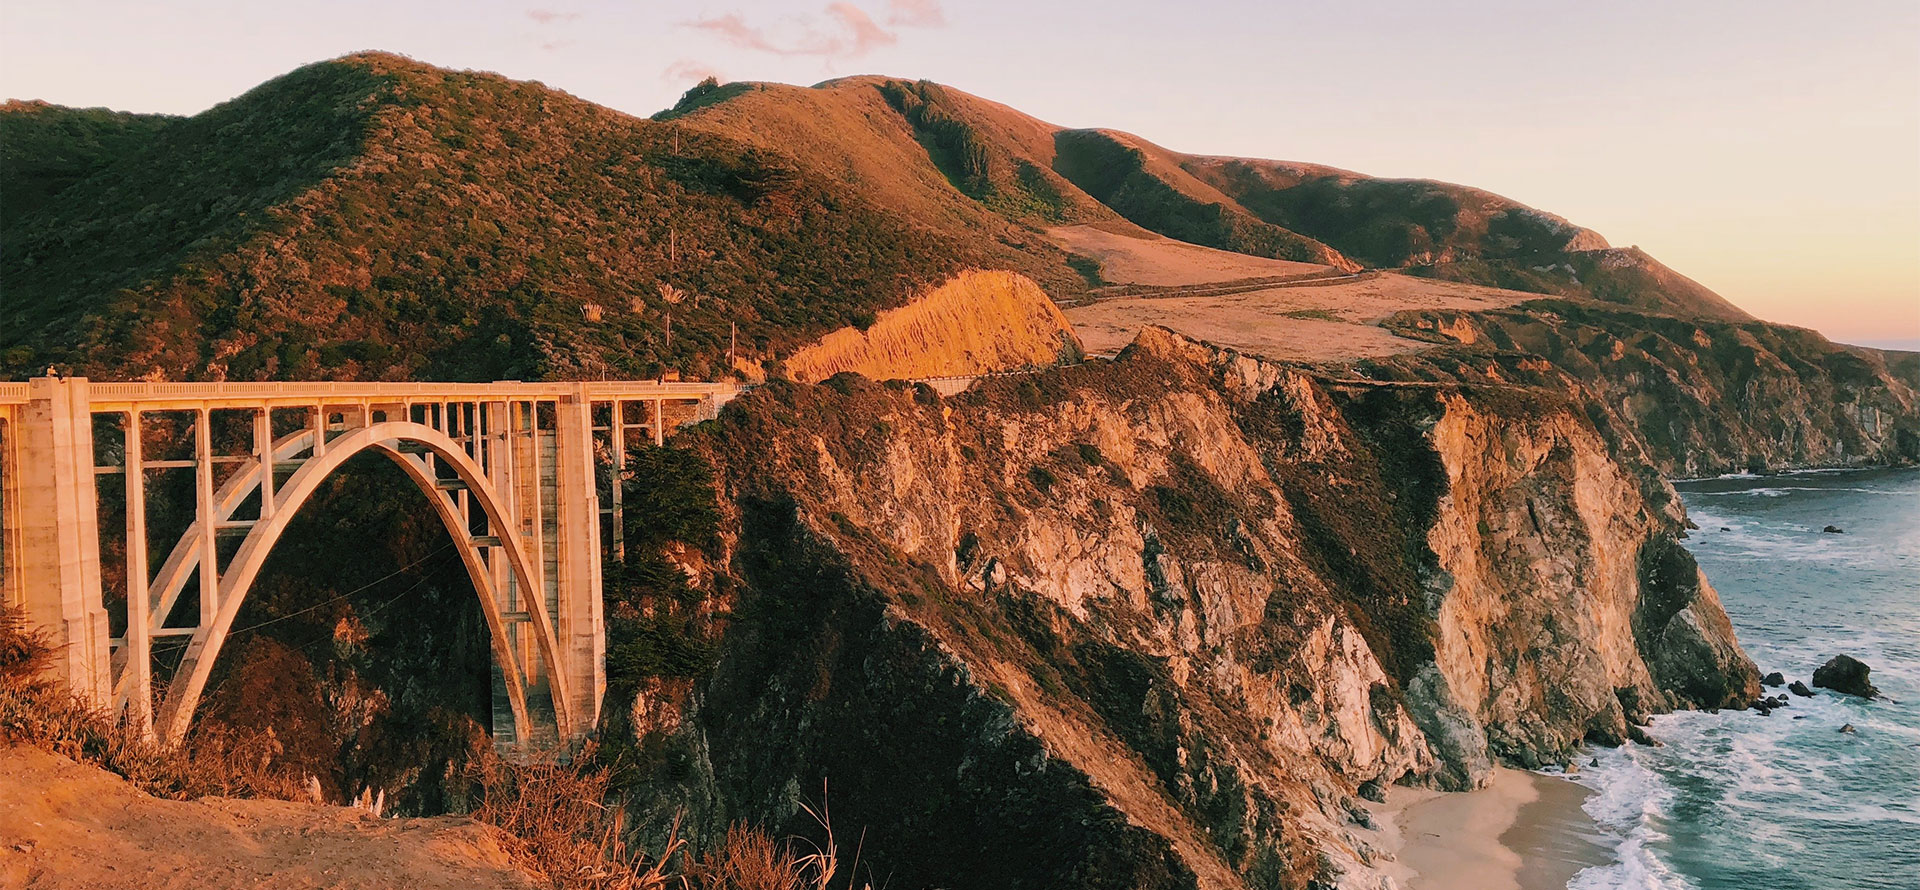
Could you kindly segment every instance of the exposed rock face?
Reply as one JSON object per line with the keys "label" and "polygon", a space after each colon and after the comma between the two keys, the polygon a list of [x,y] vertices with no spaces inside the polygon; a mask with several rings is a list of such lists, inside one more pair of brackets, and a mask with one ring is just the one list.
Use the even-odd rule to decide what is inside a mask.
{"label": "exposed rock face", "polygon": [[816,382],[848,370],[877,380],[972,375],[1055,364],[1081,356],[1080,345],[1064,315],[1032,280],[1013,272],[971,270],[958,275],[902,307],[882,312],[867,330],[848,327],[833,332],[787,359],[786,368],[795,380]]}
{"label": "exposed rock face", "polygon": [[1641,715],[1681,705],[1735,705],[1758,695],[1758,673],[1739,651],[1716,597],[1672,540],[1681,520],[1670,490],[1648,470],[1615,460],[1573,394],[1436,381],[1377,385],[1246,358],[1151,328],[1118,360],[990,381],[944,401],[925,388],[838,378],[829,387],[769,386],[745,396],[716,423],[682,439],[713,462],[722,486],[725,566],[710,589],[733,616],[717,663],[646,742],[674,767],[642,811],[687,809],[696,838],[744,817],[806,831],[798,805],[828,793],[840,832],[865,830],[865,855],[898,884],[967,887],[1378,887],[1373,850],[1351,832],[1350,798],[1370,783],[1479,784],[1496,756],[1527,763],[1562,761],[1582,738],[1621,741]]}
{"label": "exposed rock face", "polygon": [[1845,655],[1839,655],[1830,660],[1815,671],[1812,682],[1815,687],[1828,688],[1841,693],[1868,698],[1878,697],[1879,692],[1869,680],[1871,668],[1853,657]]}
{"label": "exposed rock face", "polygon": [[1672,476],[1695,477],[1733,471],[1894,463],[1920,461],[1920,401],[1909,355],[1838,345],[1809,330],[1764,323],[1684,319],[1560,301],[1536,301],[1510,309],[1479,313],[1439,311],[1401,313],[1391,326],[1406,335],[1540,356],[1595,390],[1602,403],[1632,427],[1659,471]]}

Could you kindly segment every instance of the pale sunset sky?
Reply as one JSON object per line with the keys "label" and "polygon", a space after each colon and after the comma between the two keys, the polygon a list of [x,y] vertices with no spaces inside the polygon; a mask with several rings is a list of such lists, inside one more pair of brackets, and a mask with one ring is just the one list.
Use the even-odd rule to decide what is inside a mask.
{"label": "pale sunset sky", "polygon": [[1841,341],[1920,348],[1920,2],[1909,0],[1561,3],[1536,0],[1283,2],[1095,0],[766,0],[443,2],[420,0],[106,2],[102,0],[9,0],[0,6],[0,96],[133,111],[193,114],[302,64],[365,49],[389,50],[445,67],[484,69],[543,83],[639,116],[664,108],[701,76],[807,84],[859,72],[936,80],[1062,125],[1121,128],[1175,150],[1318,162],[1381,176],[1434,178],[1486,188],[1600,231],[1615,245],[1636,245],[1765,319],[1813,327]]}

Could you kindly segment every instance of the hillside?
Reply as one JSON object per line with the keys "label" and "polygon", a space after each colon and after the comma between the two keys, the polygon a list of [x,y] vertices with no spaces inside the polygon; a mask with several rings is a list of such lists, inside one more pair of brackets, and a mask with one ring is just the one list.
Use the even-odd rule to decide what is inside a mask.
{"label": "hillside", "polygon": [[8,122],[0,132],[0,170],[6,171],[6,187],[0,199],[6,219],[33,213],[69,187],[92,176],[179,119],[161,115],[138,115],[97,108],[77,109],[30,101],[9,101],[0,106],[0,119]]}
{"label": "hillside", "polygon": [[[59,200],[5,215],[6,256],[0,259],[0,375],[18,377],[54,364],[75,373],[172,379],[403,378],[477,379],[712,374],[736,321],[743,352],[755,358],[785,353],[829,329],[857,323],[968,266],[996,266],[1007,251],[977,239],[955,239],[878,211],[779,156],[715,135],[631,118],[532,83],[435,68],[391,55],[365,54],[306,67],[192,118],[126,136],[118,156],[59,192]],[[45,164],[17,163],[10,148],[4,191],[44,189]],[[0,138],[15,147],[44,113],[9,108],[0,118]]]}
{"label": "hillside", "polygon": [[1684,315],[1745,318],[1717,296],[1635,251],[1603,250],[1598,235],[1485,192],[1429,182],[1378,180],[1323,167],[1180,155],[1118,131],[1065,129],[939,84],[875,77],[842,78],[811,87],[704,83],[652,120],[633,118],[539,85],[368,52],[305,67],[188,119],[11,103],[0,111],[0,187],[7,204],[0,226],[0,374],[17,378],[53,365],[71,373],[166,379],[495,379],[722,374],[728,347],[753,375],[838,327],[858,327],[966,268],[1013,270],[1059,300],[1109,282],[1184,276],[1151,267],[1106,269],[1102,257],[1175,255],[1087,246],[1102,239],[1170,239],[1235,255],[1325,267],[1406,266],[1413,274]]}

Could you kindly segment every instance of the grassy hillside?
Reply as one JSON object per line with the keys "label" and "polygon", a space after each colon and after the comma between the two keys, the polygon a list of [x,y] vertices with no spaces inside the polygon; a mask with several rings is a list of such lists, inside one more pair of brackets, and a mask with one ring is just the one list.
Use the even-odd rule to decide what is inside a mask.
{"label": "grassy hillside", "polygon": [[1595,300],[1652,312],[1734,322],[1754,321],[1752,316],[1709,289],[1665,266],[1637,247],[1543,253],[1525,257],[1489,259],[1473,258],[1408,267],[1411,274],[1537,293]]}
{"label": "grassy hillside", "polygon": [[813,87],[705,82],[653,120],[636,119],[539,85],[481,73],[448,71],[387,54],[362,54],[302,68],[197,116],[173,119],[14,102],[0,109],[0,297],[0,375],[18,377],[54,365],[74,373],[182,379],[589,377],[721,373],[734,323],[747,361],[772,362],[836,327],[860,325],[965,267],[1023,272],[1057,298],[1085,290],[1090,258],[1073,256],[1048,230],[1075,224],[1132,234],[1142,230],[1255,256],[1343,266],[1405,266],[1420,274],[1682,314],[1745,318],[1719,297],[1635,251],[1607,251],[1596,234],[1485,192],[1437,183],[1375,180],[1328,168],[1181,155],[1111,130],[1068,130],[939,84],[872,77],[843,78]]}
{"label": "grassy hillside", "polygon": [[[58,192],[60,200],[6,214],[8,249],[0,260],[0,375],[17,376],[54,364],[78,373],[177,379],[404,378],[480,379],[713,373],[736,320],[744,352],[781,354],[830,329],[860,323],[963,267],[995,263],[990,251],[874,209],[838,183],[823,181],[780,155],[707,132],[635,119],[543,87],[484,74],[446,71],[390,55],[365,54],[305,67],[202,114],[167,125]],[[55,164],[8,163],[5,191],[50,194]],[[24,112],[10,108],[2,119],[8,135],[32,125]]]}
{"label": "grassy hillside", "polygon": [[1073,183],[1140,226],[1180,240],[1257,256],[1353,268],[1357,266],[1324,244],[1254,216],[1225,196],[1197,181],[1167,161],[1165,150],[1123,134],[1100,130],[1064,130],[1056,133],[1056,168]]}
{"label": "grassy hillside", "polygon": [[10,222],[38,209],[62,191],[130,153],[178,119],[169,116],[131,114],[98,108],[76,109],[36,102],[9,101],[0,106],[0,195],[0,233],[12,245],[16,232]]}
{"label": "grassy hillside", "polygon": [[[979,98],[933,84],[872,77],[833,80],[811,88],[767,83],[701,85],[656,119],[690,133],[709,133],[778,154],[867,207],[911,225],[939,232],[946,241],[971,245],[987,266],[1023,272],[1055,294],[1077,292],[1085,283],[1068,263],[1069,255],[1043,235],[1042,226],[1072,222],[1119,223],[1117,215],[1051,172],[1051,126]],[[1036,140],[1047,145],[1049,157],[1036,157],[1031,148]]]}
{"label": "grassy hillside", "polygon": [[1745,321],[1751,317],[1708,289],[1666,268],[1639,250],[1611,250],[1602,236],[1560,218],[1479,189],[1429,180],[1379,179],[1320,165],[1234,158],[1186,156],[1179,159],[1179,167],[1226,194],[1260,219],[1321,240],[1371,267],[1408,269],[1415,274],[1546,294],[1596,299],[1650,310]]}
{"label": "grassy hillside", "polygon": [[1259,218],[1319,238],[1373,267],[1394,267],[1447,261],[1462,257],[1509,258],[1563,250],[1605,247],[1605,240],[1562,219],[1481,190],[1426,180],[1377,179],[1323,166],[1246,159],[1186,156],[1179,159],[1179,167],[1237,201]]}

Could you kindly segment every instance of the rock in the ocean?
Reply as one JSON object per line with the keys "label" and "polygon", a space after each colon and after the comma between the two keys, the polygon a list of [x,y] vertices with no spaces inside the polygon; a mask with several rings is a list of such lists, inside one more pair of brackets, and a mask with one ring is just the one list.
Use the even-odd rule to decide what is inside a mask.
{"label": "rock in the ocean", "polygon": [[1590,760],[1589,767],[1596,767],[1596,768],[1601,766],[1601,760],[1597,757],[1595,757]]}
{"label": "rock in the ocean", "polygon": [[1815,687],[1829,688],[1835,691],[1867,698],[1874,698],[1880,693],[1869,681],[1870,667],[1851,656],[1838,655],[1815,671],[1812,682]]}
{"label": "rock in the ocean", "polygon": [[1803,697],[1813,697],[1815,694],[1803,681],[1794,680],[1788,687],[1789,692],[1795,695]]}
{"label": "rock in the ocean", "polygon": [[1852,723],[1846,723],[1837,731],[1843,733],[1855,734],[1856,730]]}
{"label": "rock in the ocean", "polygon": [[1782,673],[1777,671],[1767,674],[1761,681],[1763,685],[1770,687],[1779,687],[1785,684],[1786,682]]}
{"label": "rock in the ocean", "polygon": [[1823,528],[1823,533],[1828,533],[1839,534],[1844,533],[1843,529],[1833,525],[1828,525]]}

